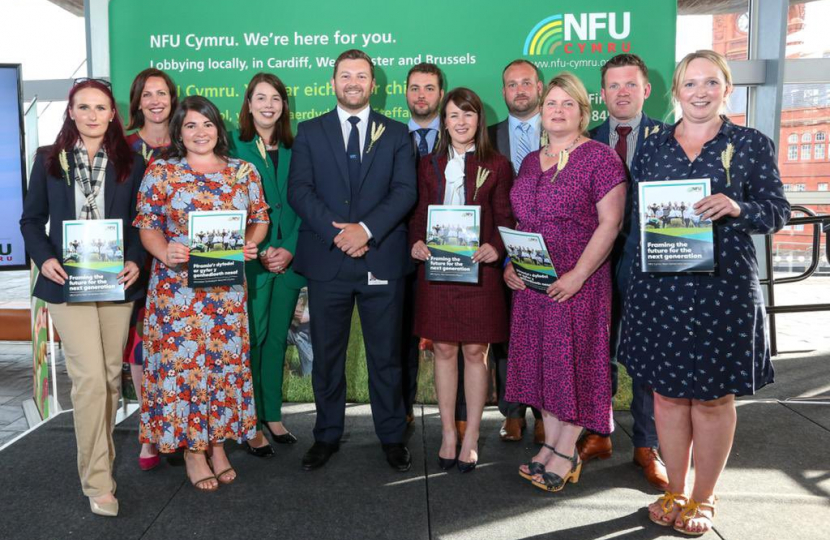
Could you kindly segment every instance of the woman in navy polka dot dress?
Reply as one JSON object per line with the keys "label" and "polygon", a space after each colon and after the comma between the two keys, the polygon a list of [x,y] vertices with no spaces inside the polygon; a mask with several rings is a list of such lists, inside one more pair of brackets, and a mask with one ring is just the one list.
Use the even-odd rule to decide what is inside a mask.
{"label": "woman in navy polka dot dress", "polygon": [[[655,394],[655,417],[661,451],[667,467],[670,489],[648,509],[653,522],[692,536],[711,530],[715,504],[714,489],[730,452],[736,424],[735,396],[750,395],[774,380],[766,328],[764,298],[759,284],[756,254],[750,234],[771,234],[781,229],[789,219],[790,207],[784,196],[772,141],[756,130],[734,125],[721,114],[733,84],[725,58],[712,51],[698,51],[687,56],[676,68],[671,92],[683,111],[683,119],[669,129],[649,136],[632,169],[636,181],[711,178],[712,194],[694,205],[696,215],[714,221],[715,271],[710,274],[647,274],[640,271],[637,256],[627,295],[619,357],[635,380],[653,387]],[[695,480],[692,490],[687,490],[686,479],[690,463],[694,446]],[[638,250],[639,234],[630,236],[628,249]],[[635,199],[633,214],[635,220],[639,209]]]}

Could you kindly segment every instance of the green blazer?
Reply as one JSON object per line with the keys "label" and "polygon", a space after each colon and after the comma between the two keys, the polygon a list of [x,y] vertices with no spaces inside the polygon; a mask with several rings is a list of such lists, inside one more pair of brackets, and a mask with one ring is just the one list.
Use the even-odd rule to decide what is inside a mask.
{"label": "green blazer", "polygon": [[[280,146],[277,171],[268,155],[263,159],[256,144],[256,138],[249,142],[240,141],[238,130],[230,133],[230,152],[232,156],[246,161],[255,166],[261,177],[266,201],[270,207],[268,211],[270,221],[268,234],[259,247],[260,251],[270,247],[283,248],[295,255],[296,249],[300,220],[287,201],[287,181],[291,154],[291,150]],[[249,285],[258,288],[263,286],[275,278],[276,274],[270,272],[256,259],[246,263],[246,273]],[[293,263],[284,274],[286,287],[300,289],[306,285],[306,279],[293,271]],[[283,238],[278,238],[280,231]]]}

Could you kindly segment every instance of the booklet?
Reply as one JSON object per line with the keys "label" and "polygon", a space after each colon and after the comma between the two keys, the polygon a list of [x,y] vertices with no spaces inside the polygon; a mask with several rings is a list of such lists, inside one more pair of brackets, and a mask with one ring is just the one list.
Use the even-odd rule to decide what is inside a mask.
{"label": "booklet", "polygon": [[693,205],[711,193],[710,178],[688,180],[673,180],[640,182],[638,187],[641,255],[641,271],[651,273],[714,272],[714,247],[712,222],[695,214]]}
{"label": "booklet", "polygon": [[426,261],[426,279],[430,281],[441,281],[467,283],[479,283],[479,264],[472,261],[472,255],[479,249],[480,237],[480,206],[452,205],[429,205],[428,211],[426,242],[431,257]]}
{"label": "booklet", "polygon": [[544,292],[553,283],[557,280],[558,276],[542,235],[537,233],[522,232],[500,226],[498,229],[517,276],[524,282],[527,287]]}
{"label": "booklet", "polygon": [[63,266],[68,276],[64,286],[65,301],[69,303],[78,302],[123,301],[125,297],[124,285],[118,282],[118,275],[124,268],[123,224],[121,219],[102,219],[98,220],[63,220],[63,239],[62,254]]}
{"label": "booklet", "polygon": [[224,210],[220,211],[197,211],[189,212],[189,236],[190,254],[188,264],[188,287],[207,287],[239,285],[244,283],[244,255],[246,212],[242,210]]}

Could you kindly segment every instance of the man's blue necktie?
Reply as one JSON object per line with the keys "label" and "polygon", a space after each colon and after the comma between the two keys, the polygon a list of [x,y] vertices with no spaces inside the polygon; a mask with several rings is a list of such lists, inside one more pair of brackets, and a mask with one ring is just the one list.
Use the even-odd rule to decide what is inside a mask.
{"label": "man's blue necktie", "polygon": [[515,172],[518,173],[521,164],[526,156],[530,151],[530,142],[528,134],[531,126],[526,122],[521,122],[517,127],[518,131],[516,157],[516,162],[514,165]]}
{"label": "man's blue necktie", "polygon": [[351,116],[348,120],[352,125],[348,140],[346,152],[347,153],[348,169],[352,197],[356,196],[359,189],[361,162],[359,136],[358,124],[361,120],[356,116]]}
{"label": "man's blue necktie", "polygon": [[419,137],[418,150],[420,156],[426,156],[429,152],[428,144],[427,140],[427,136],[430,130],[429,128],[421,128],[416,130]]}

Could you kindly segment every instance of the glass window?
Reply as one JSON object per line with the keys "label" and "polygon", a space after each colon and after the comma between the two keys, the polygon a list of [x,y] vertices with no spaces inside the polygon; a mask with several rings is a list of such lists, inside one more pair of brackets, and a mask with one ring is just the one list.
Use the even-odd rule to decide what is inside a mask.
{"label": "glass window", "polygon": [[790,161],[797,160],[798,158],[798,146],[796,145],[791,145],[789,146],[788,147],[788,152],[787,159]]}
{"label": "glass window", "polygon": [[789,143],[798,143],[798,135],[795,133],[793,133],[789,135],[788,139],[787,139]]}
{"label": "glass window", "polygon": [[825,145],[821,144],[818,144],[814,145],[814,159],[818,159],[817,160],[826,158],[825,157]]}
{"label": "glass window", "polygon": [[824,191],[824,192],[828,191],[828,183],[826,182],[819,182],[817,186],[817,190],[820,191]]}
{"label": "glass window", "polygon": [[809,160],[811,156],[811,145],[809,144],[802,144],[801,147],[801,160]]}
{"label": "glass window", "polygon": [[825,132],[821,131],[816,132],[815,141],[818,142],[823,142],[826,140],[826,136]]}
{"label": "glass window", "polygon": [[812,138],[811,134],[810,132],[806,132],[802,134],[801,139],[802,142],[811,142]]}
{"label": "glass window", "polygon": [[830,18],[830,0],[821,0],[798,3],[791,3],[788,14],[786,53],[786,58],[819,58],[826,57],[830,47],[830,39],[826,30],[827,22]]}
{"label": "glass window", "polygon": [[742,86],[736,86],[728,98],[726,108],[726,115],[735,125],[747,126],[746,121],[748,102],[748,87]]}
{"label": "glass window", "polygon": [[748,59],[749,0],[726,2],[685,2],[678,5],[676,41],[676,53],[678,61],[687,54],[699,49],[712,49],[721,53],[731,60],[744,60]]}

